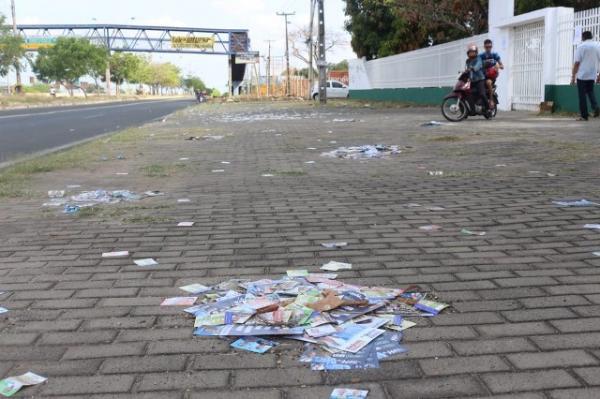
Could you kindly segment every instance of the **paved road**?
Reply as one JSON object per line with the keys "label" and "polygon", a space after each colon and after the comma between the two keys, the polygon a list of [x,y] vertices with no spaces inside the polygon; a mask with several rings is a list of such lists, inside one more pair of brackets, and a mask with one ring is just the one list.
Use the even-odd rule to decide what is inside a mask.
{"label": "paved road", "polygon": [[[492,122],[476,117],[460,124],[421,128],[422,123],[441,118],[438,109],[361,107],[314,108],[311,104],[243,103],[203,106],[148,127],[155,135],[105,145],[126,155],[118,163],[91,159],[86,167],[45,173],[29,181],[31,196],[0,199],[0,305],[10,311],[0,316],[0,379],[30,371],[49,376],[48,383],[26,388],[14,397],[66,399],[328,399],[335,386],[369,389],[368,399],[600,399],[600,256],[600,232],[582,228],[586,223],[600,223],[599,207],[557,207],[551,201],[568,198],[600,201],[598,121],[582,122],[507,112]],[[332,260],[351,263],[352,269],[339,272],[338,280],[350,284],[405,288],[415,283],[453,306],[434,318],[407,318],[419,324],[405,331],[401,342],[409,352],[383,360],[380,368],[319,372],[298,361],[304,345],[288,340],[262,355],[232,349],[229,339],[192,337],[194,320],[176,306],[160,306],[165,297],[186,295],[179,287],[195,283],[210,285],[233,278],[251,279],[282,278],[290,268],[320,272],[320,266]],[[75,217],[39,205],[48,201],[46,192],[73,183],[82,184],[68,194],[96,188],[124,188],[136,191],[161,190],[165,195],[115,207],[108,205]],[[339,147],[376,143],[401,145],[402,153],[386,159],[356,160],[326,158],[319,154]],[[203,132],[224,138],[188,141],[177,132]],[[102,259],[102,252],[129,250],[130,258]],[[133,259],[155,258],[160,265],[138,268]],[[344,249],[326,249],[321,242],[348,241]],[[487,232],[486,236],[467,236],[462,229]],[[443,228],[428,233],[418,227],[435,224]],[[148,177],[150,164],[165,172]],[[176,227],[179,221],[195,221],[191,228]]]}
{"label": "paved road", "polygon": [[71,107],[58,107],[8,111],[0,112],[0,163],[13,159],[21,155],[30,154],[63,146],[109,132],[140,124],[163,117],[177,110],[192,104],[192,100],[161,100],[159,101],[125,102]]}

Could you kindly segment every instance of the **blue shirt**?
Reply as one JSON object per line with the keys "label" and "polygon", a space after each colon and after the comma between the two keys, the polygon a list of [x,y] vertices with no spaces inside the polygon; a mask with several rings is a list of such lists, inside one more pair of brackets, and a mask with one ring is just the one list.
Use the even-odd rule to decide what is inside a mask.
{"label": "blue shirt", "polygon": [[467,69],[471,69],[470,74],[470,78],[472,82],[478,82],[482,80],[485,80],[485,76],[483,66],[483,61],[479,56],[472,59],[467,59],[466,64]]}
{"label": "blue shirt", "polygon": [[493,67],[498,63],[501,62],[501,58],[499,54],[495,52],[484,52],[479,55],[483,63],[484,68],[488,68]]}

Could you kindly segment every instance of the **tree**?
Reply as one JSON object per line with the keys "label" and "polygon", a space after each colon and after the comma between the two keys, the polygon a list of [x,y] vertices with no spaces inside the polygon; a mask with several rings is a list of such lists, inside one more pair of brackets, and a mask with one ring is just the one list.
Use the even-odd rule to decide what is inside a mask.
{"label": "tree", "polygon": [[204,91],[207,89],[205,84],[199,77],[191,76],[186,77],[188,78],[183,79],[183,86],[190,90],[195,91]]}
{"label": "tree", "polygon": [[177,66],[167,62],[168,63],[151,63],[148,68],[147,84],[149,84],[152,88],[153,94],[162,94],[162,88],[172,88],[180,86],[181,83],[180,70]]}
{"label": "tree", "polygon": [[132,82],[134,80],[139,76],[139,71],[144,61],[141,57],[130,53],[115,52],[109,57],[109,62],[111,74],[110,78],[116,85],[116,92],[118,96],[120,93],[120,86],[126,81]]}
{"label": "tree", "polygon": [[348,71],[349,69],[349,65],[348,60],[343,60],[341,61],[333,64],[329,64],[328,69],[332,71]]}
{"label": "tree", "polygon": [[391,0],[346,0],[346,6],[345,13],[348,18],[345,27],[352,37],[351,43],[352,47],[359,57],[365,57],[370,60],[395,54],[400,52],[412,50],[427,45],[426,36],[418,25],[410,26],[407,20],[395,13]]}
{"label": "tree", "polygon": [[41,80],[46,80],[55,81],[64,86],[72,97],[74,88],[82,89],[76,84],[80,78],[86,75],[94,75],[102,65],[106,65],[108,55],[105,49],[96,46],[90,43],[88,39],[59,37],[54,46],[47,48],[43,48],[39,50],[38,57],[34,65],[34,71]]}
{"label": "tree", "polygon": [[[301,27],[292,31],[289,36],[290,37],[291,53],[296,58],[307,64],[307,70],[308,72],[309,56],[309,50],[307,45],[311,37],[310,26]],[[340,45],[344,44],[344,37],[338,32],[327,32],[325,45],[326,51],[329,51]],[[316,61],[318,60],[318,45],[317,40],[313,39],[317,36],[317,25],[312,32],[313,42],[312,50],[313,54],[313,70],[317,69]]]}
{"label": "tree", "polygon": [[[346,0],[346,11],[347,18],[346,29],[352,36],[352,47],[359,57],[370,59],[382,57],[459,39],[487,32],[488,28],[488,0]],[[598,6],[598,0],[516,0],[516,11],[521,13],[551,6],[559,6],[574,7],[577,11]]]}
{"label": "tree", "polygon": [[24,41],[22,37],[13,35],[13,33],[5,24],[5,17],[0,14],[0,76],[5,76],[9,73],[11,69],[23,69],[25,66],[22,60],[27,59],[26,55],[26,51],[23,45]]}

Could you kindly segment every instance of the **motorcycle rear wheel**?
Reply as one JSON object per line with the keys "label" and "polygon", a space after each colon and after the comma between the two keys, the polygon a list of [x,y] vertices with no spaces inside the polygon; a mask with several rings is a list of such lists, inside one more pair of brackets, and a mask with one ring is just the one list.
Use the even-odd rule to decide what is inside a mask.
{"label": "motorcycle rear wheel", "polygon": [[468,115],[468,111],[466,106],[464,102],[458,97],[449,97],[443,101],[441,108],[442,113],[445,118],[451,122],[459,122],[465,119]]}

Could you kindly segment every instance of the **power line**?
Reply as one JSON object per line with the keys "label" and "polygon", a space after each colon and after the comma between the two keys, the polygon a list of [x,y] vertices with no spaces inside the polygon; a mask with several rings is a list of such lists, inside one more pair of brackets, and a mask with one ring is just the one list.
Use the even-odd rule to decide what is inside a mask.
{"label": "power line", "polygon": [[287,84],[286,87],[286,95],[291,95],[290,72],[289,46],[289,42],[288,25],[289,24],[288,17],[293,16],[297,13],[293,12],[277,12],[276,15],[284,17],[285,21],[285,25],[286,45],[285,49],[286,65]]}

